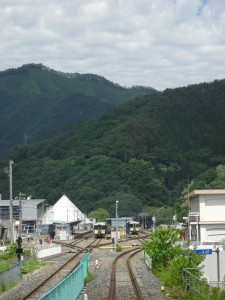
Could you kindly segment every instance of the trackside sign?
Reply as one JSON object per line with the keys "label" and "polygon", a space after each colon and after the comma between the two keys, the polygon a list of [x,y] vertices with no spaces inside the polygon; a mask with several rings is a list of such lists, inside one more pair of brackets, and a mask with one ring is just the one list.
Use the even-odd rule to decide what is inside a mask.
{"label": "trackside sign", "polygon": [[198,254],[203,254],[208,255],[212,254],[212,249],[199,249],[195,250],[195,253]]}

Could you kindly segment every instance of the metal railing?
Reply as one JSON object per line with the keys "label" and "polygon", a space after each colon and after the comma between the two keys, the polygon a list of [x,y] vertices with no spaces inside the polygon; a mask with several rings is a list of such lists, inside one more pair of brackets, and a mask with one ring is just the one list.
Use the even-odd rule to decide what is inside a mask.
{"label": "metal railing", "polygon": [[61,282],[54,288],[49,292],[40,298],[38,299],[41,300],[60,300],[64,299],[69,300],[73,300],[78,299],[79,295],[81,292],[84,286],[84,281],[88,274],[89,269],[89,265],[90,253],[87,253],[81,260],[79,266],[69,275]]}
{"label": "metal railing", "polygon": [[219,288],[224,291],[225,287],[225,282],[223,281],[217,282],[219,281],[211,281],[209,282],[205,279],[200,276],[201,274],[199,269],[197,268],[186,268],[182,270],[183,284],[183,288],[186,290],[191,290],[197,294],[199,295],[199,299],[204,299],[208,300],[212,298],[210,298],[211,292],[213,288]]}
{"label": "metal railing", "polygon": [[198,223],[200,220],[200,216],[198,212],[191,212],[193,213],[189,213],[188,219],[190,224],[190,222]]}
{"label": "metal railing", "polygon": [[145,263],[151,270],[152,268],[152,260],[150,256],[146,253],[144,251],[144,257]]}
{"label": "metal railing", "polygon": [[183,281],[183,288],[186,290],[190,290],[190,289],[199,295],[199,296],[203,297],[207,294],[205,292],[206,286],[205,282],[201,280],[200,276],[200,272],[199,269],[195,268],[185,268],[182,273]]}

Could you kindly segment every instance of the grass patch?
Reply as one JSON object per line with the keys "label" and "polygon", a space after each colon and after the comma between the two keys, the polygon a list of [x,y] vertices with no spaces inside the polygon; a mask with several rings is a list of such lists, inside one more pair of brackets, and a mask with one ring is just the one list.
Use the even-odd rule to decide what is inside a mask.
{"label": "grass patch", "polygon": [[7,286],[6,286],[4,282],[0,283],[0,295],[4,294],[4,293],[12,288],[16,285],[16,283],[12,283]]}
{"label": "grass patch", "polygon": [[38,269],[44,266],[48,265],[48,263],[35,259],[36,260],[33,260],[26,262],[24,266],[21,267],[21,273],[24,274],[31,273],[37,269]]}
{"label": "grass patch", "polygon": [[86,285],[86,284],[94,279],[93,275],[92,275],[89,271],[88,274],[86,278],[84,280],[84,285]]}
{"label": "grass patch", "polygon": [[116,252],[121,252],[122,250],[122,249],[121,245],[116,245]]}

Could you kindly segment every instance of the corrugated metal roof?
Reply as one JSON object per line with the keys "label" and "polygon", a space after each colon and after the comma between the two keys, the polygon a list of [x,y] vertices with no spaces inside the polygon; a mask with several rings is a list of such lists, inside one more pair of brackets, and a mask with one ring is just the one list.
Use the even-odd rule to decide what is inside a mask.
{"label": "corrugated metal roof", "polygon": [[[30,203],[38,205],[40,203],[41,203],[45,201],[45,199],[30,199],[32,200],[21,199],[22,203]],[[1,200],[0,202],[0,206],[9,206],[10,204],[10,200]],[[13,198],[13,206],[19,206],[20,202],[20,200],[16,199],[15,201]]]}

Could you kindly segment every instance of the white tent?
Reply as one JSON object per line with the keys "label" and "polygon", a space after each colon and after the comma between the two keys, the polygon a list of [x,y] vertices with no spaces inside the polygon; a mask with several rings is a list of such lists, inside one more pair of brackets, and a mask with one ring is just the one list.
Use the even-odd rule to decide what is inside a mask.
{"label": "white tent", "polygon": [[90,221],[74,204],[65,194],[55,203],[55,205],[51,207],[46,211],[45,215],[42,220],[42,224],[48,224],[56,222],[70,222],[81,221],[81,224],[90,223]]}

